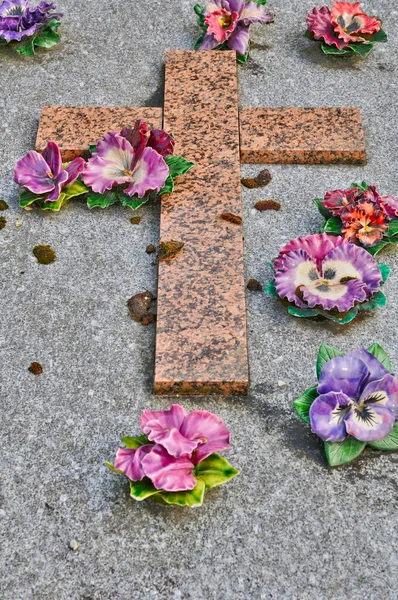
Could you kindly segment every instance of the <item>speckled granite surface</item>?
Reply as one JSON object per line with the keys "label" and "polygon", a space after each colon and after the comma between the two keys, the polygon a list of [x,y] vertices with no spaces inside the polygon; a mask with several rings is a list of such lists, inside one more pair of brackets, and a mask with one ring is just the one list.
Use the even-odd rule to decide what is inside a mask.
{"label": "speckled granite surface", "polygon": [[89,157],[88,146],[96,142],[107,132],[117,130],[123,127],[133,125],[136,120],[140,118],[145,119],[152,128],[160,128],[162,116],[162,109],[154,107],[146,108],[135,107],[67,106],[44,106],[41,111],[39,126],[35,147],[37,151],[41,152],[49,141],[54,141],[60,146],[63,161],[71,161],[77,156]]}
{"label": "speckled granite surface", "polygon": [[166,54],[166,76],[164,118],[164,127],[175,135],[177,142],[175,152],[195,162],[195,168],[180,180],[173,194],[162,199],[160,235],[162,241],[175,240],[184,242],[184,250],[173,259],[159,265],[158,292],[158,313],[156,343],[155,393],[247,393],[248,372],[242,226],[220,219],[220,214],[226,211],[241,216],[237,75],[235,52],[213,52],[171,51]]}
{"label": "speckled granite surface", "polygon": [[240,111],[241,161],[248,163],[287,163],[310,164],[335,164],[339,163],[356,164],[363,164],[366,160],[365,142],[360,109],[355,107],[303,108],[298,107],[276,108],[256,108],[246,107]]}

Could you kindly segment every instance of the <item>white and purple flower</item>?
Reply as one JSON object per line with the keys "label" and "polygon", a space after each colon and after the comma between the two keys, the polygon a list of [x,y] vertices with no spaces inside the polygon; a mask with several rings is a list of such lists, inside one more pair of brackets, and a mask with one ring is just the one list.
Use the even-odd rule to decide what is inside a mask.
{"label": "white and purple flower", "polygon": [[376,357],[363,348],[351,352],[345,356],[337,356],[325,363],[322,369],[317,390],[319,395],[312,404],[309,413],[312,430],[326,442],[343,442],[349,435],[363,442],[373,442],[385,438],[391,431],[398,416],[398,379],[389,372]]}
{"label": "white and purple flower", "polygon": [[382,275],[376,262],[364,249],[354,245],[340,236],[334,236],[323,233],[293,240],[283,247],[273,265],[275,276],[274,282],[277,295],[282,298],[302,309],[319,309],[323,311],[336,311],[340,313],[345,313],[358,304],[370,300],[374,294],[378,292],[382,281]]}
{"label": "white and purple flower", "polygon": [[42,30],[52,21],[58,21],[62,18],[63,14],[51,12],[56,9],[55,4],[42,1],[34,8],[30,8],[29,0],[4,0],[0,5],[0,40],[4,39],[6,43],[15,42],[20,42],[39,33]]}
{"label": "white and purple flower", "polygon": [[[170,153],[170,145],[165,142],[163,137],[158,134],[158,138],[154,135],[148,136],[148,131],[144,122],[138,120],[134,129],[125,129],[120,133],[115,131],[107,134],[97,143],[96,151],[88,161],[83,177],[83,182],[96,193],[103,194],[106,190],[110,190],[115,186],[123,186],[123,192],[129,196],[137,195],[141,199],[150,191],[159,192],[164,186],[169,174],[169,168],[164,159]],[[163,152],[166,146],[166,154]]]}
{"label": "white and purple flower", "polygon": [[78,157],[64,167],[63,167],[60,150],[58,146],[55,142],[49,142],[41,155],[35,151],[30,151],[21,159],[17,163],[14,170],[14,181],[22,187],[27,189],[31,192],[47,202],[56,202],[60,197],[62,190],[68,186],[72,185],[84,169],[85,163],[84,158]]}
{"label": "white and purple flower", "polygon": [[245,0],[213,0],[206,6],[195,5],[195,11],[198,16],[198,22],[202,29],[202,34],[194,48],[200,50],[210,50],[222,47],[237,51],[238,58],[246,57],[249,49],[249,42],[250,36],[249,29],[251,24],[260,23],[272,23],[274,19],[273,15],[268,13],[264,3],[250,2],[245,2]]}

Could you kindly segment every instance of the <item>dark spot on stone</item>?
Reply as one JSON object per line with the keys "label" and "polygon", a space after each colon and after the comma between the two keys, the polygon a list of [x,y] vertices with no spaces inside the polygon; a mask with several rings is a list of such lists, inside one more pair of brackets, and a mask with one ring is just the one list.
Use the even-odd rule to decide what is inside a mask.
{"label": "dark spot on stone", "polygon": [[48,245],[39,245],[34,247],[33,252],[37,260],[41,264],[50,264],[56,260],[56,255],[52,248]]}
{"label": "dark spot on stone", "polygon": [[53,505],[52,507],[48,502],[45,502],[45,508],[50,511],[53,511],[54,509]]}
{"label": "dark spot on stone", "polygon": [[247,289],[249,289],[251,291],[263,291],[263,287],[261,283],[255,279],[253,278],[248,280]]}
{"label": "dark spot on stone", "polygon": [[134,216],[136,217],[131,217],[130,219],[130,223],[133,224],[139,224],[141,220],[141,217],[139,216]]}
{"label": "dark spot on stone", "polygon": [[4,217],[0,217],[0,230],[4,228],[5,228],[7,222],[5,218]]}
{"label": "dark spot on stone", "polygon": [[160,242],[159,246],[158,259],[160,261],[164,261],[173,258],[177,253],[181,251],[185,243],[177,241],[171,240],[164,242]]}
{"label": "dark spot on stone", "polygon": [[144,325],[148,325],[150,323],[155,321],[155,315],[148,311],[154,299],[153,293],[146,291],[141,293],[137,293],[128,300],[127,305],[130,311],[131,316],[135,321],[140,322]]}
{"label": "dark spot on stone", "polygon": [[43,369],[42,365],[38,362],[32,362],[28,369],[28,371],[35,375],[39,375],[42,374],[43,370]]}
{"label": "dark spot on stone", "polygon": [[151,254],[155,252],[156,252],[156,247],[154,245],[150,244],[146,247],[146,252],[147,254]]}
{"label": "dark spot on stone", "polygon": [[239,216],[228,212],[226,213],[222,213],[220,216],[221,219],[229,222],[235,224],[239,225],[242,224],[242,218]]}
{"label": "dark spot on stone", "polygon": [[0,200],[0,211],[8,210],[9,206],[5,200],[1,199]]}
{"label": "dark spot on stone", "polygon": [[269,184],[272,179],[269,169],[262,169],[256,177],[252,178],[241,178],[241,184],[250,189],[264,187]]}
{"label": "dark spot on stone", "polygon": [[279,211],[281,208],[281,204],[278,202],[274,200],[261,200],[263,201],[258,201],[254,206],[258,211],[262,212],[268,210],[274,210]]}

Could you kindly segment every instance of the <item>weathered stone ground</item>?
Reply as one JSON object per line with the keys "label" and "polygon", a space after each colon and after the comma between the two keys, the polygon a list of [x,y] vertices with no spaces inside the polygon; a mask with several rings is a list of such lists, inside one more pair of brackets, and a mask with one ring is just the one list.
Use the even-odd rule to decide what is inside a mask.
{"label": "weathered stone ground", "polygon": [[[248,293],[251,386],[248,398],[183,398],[187,410],[199,407],[217,412],[233,432],[233,445],[227,456],[242,474],[228,485],[209,492],[201,510],[181,509],[131,501],[124,480],[107,471],[102,462],[112,459],[120,435],[137,433],[139,415],[145,407],[166,408],[171,400],[153,396],[154,326],[144,327],[130,319],[125,301],[136,291],[156,290],[156,268],[145,251],[146,244],[158,242],[159,206],[155,203],[139,210],[141,224],[130,225],[130,212],[118,206],[92,212],[76,201],[59,214],[20,211],[12,173],[14,162],[33,147],[41,104],[159,105],[162,100],[162,68],[165,49],[192,48],[196,32],[193,0],[114,2],[59,0],[65,15],[62,44],[52,51],[27,60],[2,50],[0,54],[0,194],[10,205],[6,228],[0,231],[1,274],[1,555],[0,596],[5,599],[145,599],[223,600],[269,599],[388,600],[397,598],[397,456],[366,451],[354,465],[332,471],[326,467],[321,444],[292,410],[292,400],[314,382],[316,352],[323,341],[345,350],[379,341],[388,351],[397,368],[398,264],[396,250],[384,252],[380,258],[394,269],[386,288],[390,305],[342,330],[290,318],[276,301],[264,294]],[[365,61],[328,58],[302,37],[306,14],[315,0],[272,0],[277,23],[253,32],[257,45],[247,66],[239,67],[242,105],[359,105],[363,111],[369,158],[367,166],[271,166],[273,181],[266,190],[243,191],[247,276],[267,282],[269,261],[289,238],[314,232],[322,223],[310,199],[363,178],[378,185],[383,193],[398,195],[397,52],[398,11],[394,0],[367,1],[366,9],[384,17],[390,43],[378,46]],[[31,251],[38,244],[50,244],[58,254],[55,264],[39,266]],[[281,201],[284,210],[260,214],[252,208],[255,202],[266,197]],[[42,362],[44,373],[36,377],[26,370],[32,361]],[[245,176],[258,173],[258,166],[245,166],[242,171]],[[80,544],[76,553],[67,547],[73,538]]]}

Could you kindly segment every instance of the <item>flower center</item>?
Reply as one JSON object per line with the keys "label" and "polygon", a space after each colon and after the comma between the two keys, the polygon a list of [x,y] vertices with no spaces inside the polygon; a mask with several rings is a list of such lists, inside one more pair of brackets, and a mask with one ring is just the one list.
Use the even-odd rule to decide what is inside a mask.
{"label": "flower center", "polygon": [[132,171],[131,171],[127,169],[125,169],[124,172],[125,175],[131,177],[132,175]]}
{"label": "flower center", "polygon": [[203,437],[199,438],[200,443],[204,444],[205,443],[209,440],[206,439],[208,438]]}
{"label": "flower center", "polygon": [[218,19],[218,23],[220,26],[221,27],[225,29],[229,27],[231,25],[232,21],[232,15],[221,15]]}
{"label": "flower center", "polygon": [[348,201],[345,197],[342,201],[342,205],[344,206],[348,205]]}
{"label": "flower center", "polygon": [[48,178],[53,179],[53,172],[52,174],[51,170],[47,172],[47,177],[50,177]]}

